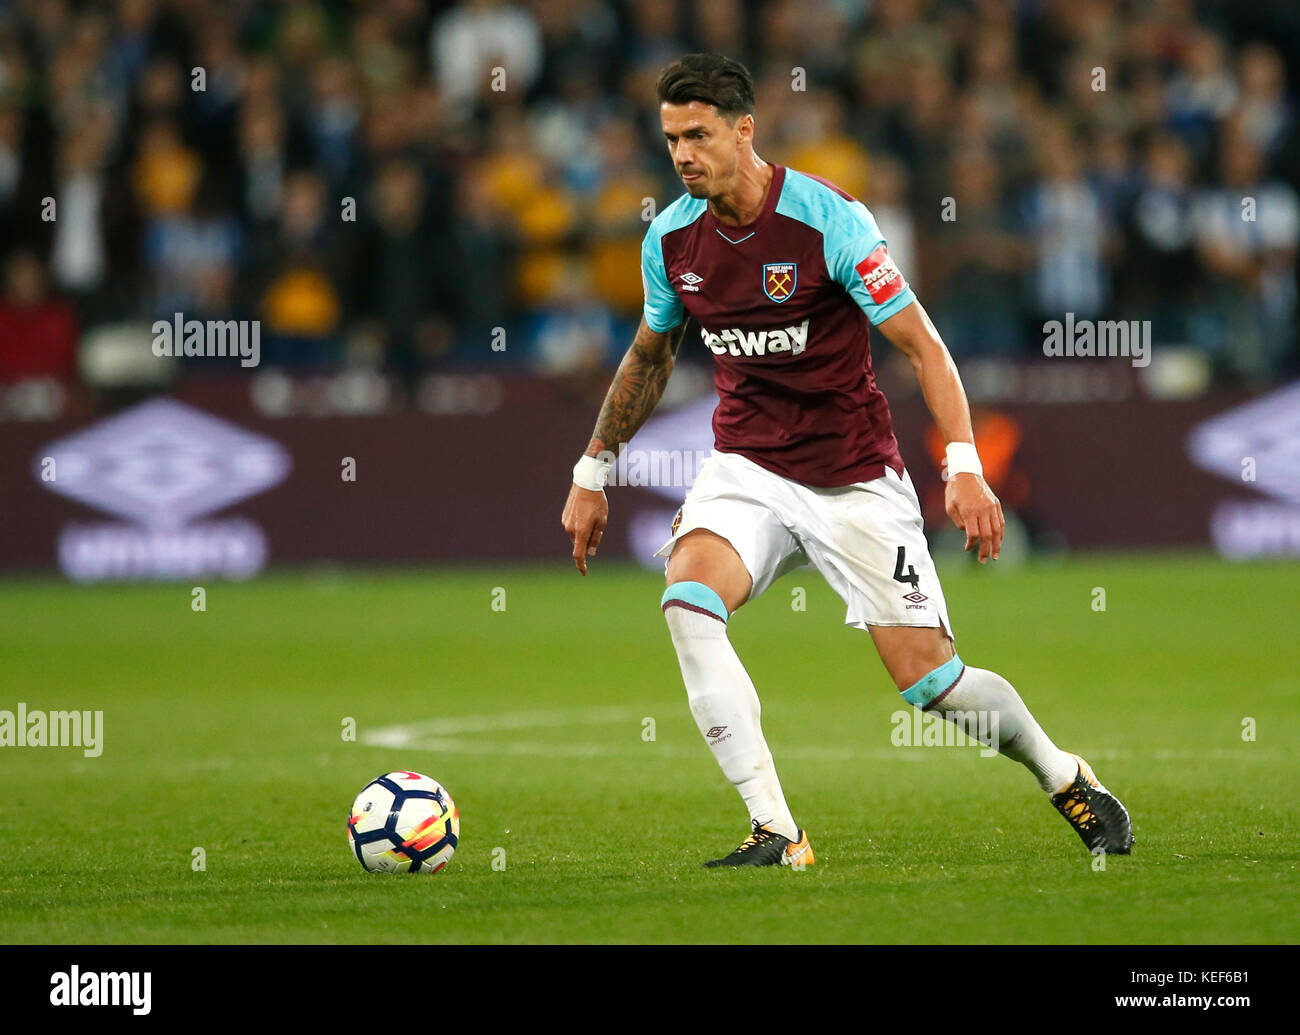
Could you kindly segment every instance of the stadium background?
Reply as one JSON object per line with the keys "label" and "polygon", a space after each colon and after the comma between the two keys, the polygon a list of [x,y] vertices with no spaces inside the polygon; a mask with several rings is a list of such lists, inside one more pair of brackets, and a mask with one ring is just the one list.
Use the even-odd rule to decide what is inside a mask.
{"label": "stadium background", "polygon": [[[1198,425],[1297,376],[1296,267],[1300,146],[1294,107],[1300,16],[1291,4],[850,1],[795,3],[542,2],[441,4],[407,0],[12,2],[0,4],[0,428],[7,535],[0,566],[36,570],[56,562],[85,578],[165,574],[204,544],[63,543],[64,524],[118,504],[93,486],[70,502],[39,471],[51,443],[154,395],[166,394],[281,443],[290,453],[280,480],[239,508],[262,529],[216,572],[276,564],[560,556],[552,511],[639,312],[638,247],[649,217],[681,191],[659,140],[652,86],[658,69],[685,49],[714,48],[746,59],[758,80],[758,149],[764,157],[828,177],[867,202],[963,370],[995,488],[1024,521],[1022,541],[1044,548],[1215,545],[1232,556],[1300,551],[1295,462],[1276,441],[1240,440],[1235,422],[1192,448]],[[153,357],[151,323],[184,318],[260,320],[262,363]],[[1076,319],[1151,321],[1153,362],[1043,358],[1044,321]],[[875,356],[935,532],[944,526],[926,414],[910,373],[884,342]],[[692,337],[662,410],[689,410],[655,448],[708,449],[709,354]],[[151,515],[159,480],[228,477],[231,457],[173,453],[153,451],[170,474],[101,470],[131,496],[130,520],[174,529],[175,517]],[[680,479],[665,488],[623,490],[606,553],[646,557],[681,493]],[[331,476],[347,456],[357,461],[356,484]]]}
{"label": "stadium background", "polygon": [[[104,753],[0,746],[0,841],[25,847],[0,857],[0,941],[809,941],[1296,942],[1295,866],[1299,643],[1284,631],[1299,607],[1300,491],[1296,277],[1300,8],[1289,2],[906,0],[440,3],[417,0],[0,0],[0,707],[104,709]],[[1139,850],[1102,875],[1014,765],[890,742],[893,687],[822,581],[797,572],[742,612],[729,631],[763,693],[765,727],[794,809],[814,822],[819,865],[794,881],[709,881],[698,860],[736,843],[739,807],[693,727],[658,610],[661,576],[640,568],[665,535],[683,485],[612,488],[612,525],[589,578],[576,578],[559,518],[570,473],[641,306],[637,256],[647,217],[681,192],[658,136],[652,84],[663,63],[700,47],[732,53],[756,73],[758,154],[830,178],[868,203],[961,366],[989,479],[1017,519],[1002,561],[986,570],[962,563],[940,510],[933,432],[909,370],[877,335],[874,359],[929,520],[963,656],[1007,673],[1062,745],[1084,753],[1133,811]],[[343,809],[368,778],[402,766],[428,770],[457,795],[464,842],[436,883],[368,880],[344,848]],[[693,337],[636,451],[707,450],[711,387],[707,353]],[[1152,362],[1043,356],[1043,322],[1064,317],[1152,322]],[[260,320],[262,363],[153,355],[152,322],[185,318]]]}

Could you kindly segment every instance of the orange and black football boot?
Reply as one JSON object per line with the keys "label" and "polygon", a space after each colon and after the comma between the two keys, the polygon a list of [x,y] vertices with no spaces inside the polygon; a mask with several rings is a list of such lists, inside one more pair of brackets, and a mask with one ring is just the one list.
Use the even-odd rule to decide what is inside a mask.
{"label": "orange and black football boot", "polygon": [[1099,782],[1088,763],[1079,755],[1071,755],[1078,761],[1078,774],[1072,784],[1051,797],[1052,804],[1077,832],[1090,852],[1104,851],[1109,854],[1129,854],[1134,840],[1130,817],[1123,804]]}
{"label": "orange and black football boot", "polygon": [[800,830],[794,841],[762,825],[756,819],[753,823],[753,831],[745,841],[726,857],[703,863],[708,868],[725,867],[782,865],[800,868],[816,862],[806,831]]}

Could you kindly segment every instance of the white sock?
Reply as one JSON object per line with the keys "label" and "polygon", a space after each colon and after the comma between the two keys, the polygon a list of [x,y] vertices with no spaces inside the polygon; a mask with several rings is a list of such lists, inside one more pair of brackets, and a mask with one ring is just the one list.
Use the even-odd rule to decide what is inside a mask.
{"label": "white sock", "polygon": [[722,771],[738,789],[753,820],[795,841],[799,832],[788,807],[760,723],[761,706],[754,685],[726,635],[726,622],[720,617],[665,594],[664,612],[679,661],[692,713]]}
{"label": "white sock", "polygon": [[[951,670],[952,662],[930,675],[949,670],[949,676],[956,670],[960,673],[946,691],[936,684],[926,710],[938,712],[973,736],[980,726],[990,734],[996,732],[996,747],[1000,753],[1026,766],[1046,793],[1055,794],[1073,782],[1078,772],[1078,763],[1074,757],[1058,748],[1040,727],[1013,686],[997,673],[961,664],[958,659]],[[985,720],[971,729],[971,713],[985,712]],[[903,694],[913,703],[918,702],[910,696],[926,679]]]}

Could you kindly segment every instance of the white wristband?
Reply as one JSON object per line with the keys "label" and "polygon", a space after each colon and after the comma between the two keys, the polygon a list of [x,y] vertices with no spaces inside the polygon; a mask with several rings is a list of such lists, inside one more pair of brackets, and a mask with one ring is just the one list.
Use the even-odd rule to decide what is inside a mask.
{"label": "white wristband", "polygon": [[598,457],[584,455],[573,468],[573,483],[581,488],[592,491],[603,491],[613,465],[612,461]]}
{"label": "white wristband", "polygon": [[982,476],[984,471],[975,446],[971,443],[963,442],[950,442],[946,448],[946,475],[945,480],[950,480],[958,473],[971,473]]}

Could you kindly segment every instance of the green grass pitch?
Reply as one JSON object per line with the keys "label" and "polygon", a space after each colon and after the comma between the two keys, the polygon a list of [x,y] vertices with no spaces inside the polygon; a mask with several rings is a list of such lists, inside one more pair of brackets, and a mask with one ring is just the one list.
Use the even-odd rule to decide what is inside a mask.
{"label": "green grass pitch", "polygon": [[[732,636],[762,694],[766,733],[797,820],[809,829],[818,862],[806,870],[703,871],[700,861],[731,849],[746,832],[746,813],[695,730],[657,603],[663,582],[656,575],[598,563],[585,581],[563,568],[488,568],[387,575],[277,575],[246,584],[208,583],[206,612],[193,612],[189,586],[77,587],[45,579],[0,583],[0,708],[103,710],[104,754],[88,759],[76,748],[0,747],[0,940],[7,943],[224,942],[974,942],[1294,942],[1300,939],[1300,828],[1294,790],[1300,783],[1300,565],[1228,565],[1205,557],[1106,556],[1010,571],[952,570],[944,582],[963,658],[1007,675],[1061,746],[1083,753],[1135,817],[1136,851],[1099,869],[1020,766],[964,747],[894,747],[890,717],[902,704],[863,633],[844,628],[842,605],[811,570],[791,574],[733,620]],[[348,851],[344,818],[354,794],[378,773],[406,768],[427,772],[450,788],[462,810],[461,849],[435,877],[367,875]],[[1106,611],[1093,610],[1094,586],[1106,590]],[[795,587],[806,588],[806,610],[793,608]]]}

